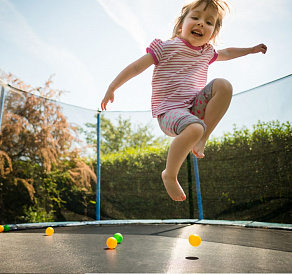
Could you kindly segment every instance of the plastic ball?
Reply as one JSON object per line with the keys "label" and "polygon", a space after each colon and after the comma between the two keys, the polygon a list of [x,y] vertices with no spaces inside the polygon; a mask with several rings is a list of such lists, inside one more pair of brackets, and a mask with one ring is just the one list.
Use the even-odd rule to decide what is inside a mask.
{"label": "plastic ball", "polygon": [[109,237],[106,242],[106,244],[109,249],[113,249],[117,246],[117,242],[116,238],[112,237]]}
{"label": "plastic ball", "polygon": [[9,232],[10,228],[10,226],[8,225],[4,225],[4,232]]}
{"label": "plastic ball", "polygon": [[46,235],[49,236],[53,235],[54,231],[54,230],[52,227],[48,227],[46,230]]}
{"label": "plastic ball", "polygon": [[189,242],[191,245],[196,247],[200,245],[201,244],[201,240],[200,236],[196,234],[193,234],[189,236]]}
{"label": "plastic ball", "polygon": [[0,225],[0,233],[4,231],[4,226]]}
{"label": "plastic ball", "polygon": [[115,232],[114,237],[117,241],[118,245],[119,244],[123,241],[123,237],[121,233],[116,233]]}

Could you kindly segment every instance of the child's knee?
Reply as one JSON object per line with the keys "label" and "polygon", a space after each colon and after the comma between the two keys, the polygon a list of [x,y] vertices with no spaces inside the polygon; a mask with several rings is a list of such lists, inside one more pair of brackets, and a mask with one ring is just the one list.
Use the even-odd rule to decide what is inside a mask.
{"label": "child's knee", "polygon": [[213,84],[213,88],[215,92],[219,91],[220,92],[224,92],[225,96],[226,95],[232,96],[233,90],[232,84],[227,80],[222,78],[219,78],[215,80]]}
{"label": "child's knee", "polygon": [[189,125],[188,125],[186,129],[187,129],[190,134],[195,136],[199,136],[203,135],[205,130],[204,126],[200,123],[194,123]]}

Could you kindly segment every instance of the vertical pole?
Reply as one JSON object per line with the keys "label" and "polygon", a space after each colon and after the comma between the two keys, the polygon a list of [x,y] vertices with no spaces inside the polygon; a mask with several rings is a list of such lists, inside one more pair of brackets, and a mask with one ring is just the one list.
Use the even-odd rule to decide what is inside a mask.
{"label": "vertical pole", "polygon": [[194,169],[196,185],[197,197],[198,204],[199,216],[199,220],[202,220],[203,218],[203,211],[202,202],[201,193],[199,177],[199,173],[197,159],[195,155],[193,155]]}
{"label": "vertical pole", "polygon": [[1,90],[0,101],[0,132],[1,130],[2,119],[4,107],[5,95],[5,90],[3,86],[1,86]]}
{"label": "vertical pole", "polygon": [[100,177],[101,179],[100,173],[101,169],[100,171],[100,115],[101,113],[98,109],[97,116],[97,165],[96,169],[97,177],[96,196],[96,220],[100,221]]}
{"label": "vertical pole", "polygon": [[191,169],[192,169],[191,159],[190,152],[187,156],[187,160],[188,176],[188,188],[189,206],[189,215],[190,219],[194,219],[194,203],[193,194],[192,173]]}

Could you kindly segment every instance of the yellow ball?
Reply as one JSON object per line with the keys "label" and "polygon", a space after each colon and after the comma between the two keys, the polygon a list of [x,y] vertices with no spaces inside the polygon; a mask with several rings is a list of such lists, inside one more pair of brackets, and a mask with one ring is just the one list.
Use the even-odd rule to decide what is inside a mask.
{"label": "yellow ball", "polygon": [[46,235],[49,236],[53,235],[54,231],[54,230],[52,227],[48,227],[46,230]]}
{"label": "yellow ball", "polygon": [[200,245],[201,244],[201,240],[200,236],[196,234],[193,234],[189,236],[189,242],[191,245],[196,247]]}
{"label": "yellow ball", "polygon": [[117,240],[113,237],[109,237],[106,242],[107,247],[111,249],[114,249],[117,245]]}
{"label": "yellow ball", "polygon": [[4,226],[0,225],[0,233],[4,231]]}

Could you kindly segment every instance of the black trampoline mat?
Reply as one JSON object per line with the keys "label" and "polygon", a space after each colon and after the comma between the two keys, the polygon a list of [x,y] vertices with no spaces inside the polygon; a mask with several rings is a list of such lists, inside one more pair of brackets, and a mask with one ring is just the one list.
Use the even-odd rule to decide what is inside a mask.
{"label": "black trampoline mat", "polygon": [[[55,227],[55,233],[51,236],[46,236],[44,228],[40,229],[18,230],[0,234],[1,256],[0,273],[113,273],[164,273],[168,272],[183,273],[290,273],[292,269],[292,237],[291,230],[284,230],[257,228],[193,224],[133,224],[123,225],[93,225],[62,227]],[[111,251],[106,245],[106,239],[118,232],[124,235],[124,241]],[[194,247],[189,244],[188,237],[192,234],[199,234],[203,243],[198,247]]]}

